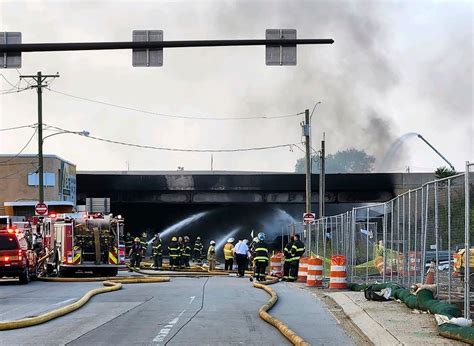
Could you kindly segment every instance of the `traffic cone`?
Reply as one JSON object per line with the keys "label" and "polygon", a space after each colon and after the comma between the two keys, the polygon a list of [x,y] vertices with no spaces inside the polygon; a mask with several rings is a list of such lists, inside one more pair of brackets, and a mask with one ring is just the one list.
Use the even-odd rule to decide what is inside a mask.
{"label": "traffic cone", "polygon": [[433,261],[431,261],[429,268],[427,272],[425,280],[425,284],[427,284],[431,285],[435,283],[435,262]]}

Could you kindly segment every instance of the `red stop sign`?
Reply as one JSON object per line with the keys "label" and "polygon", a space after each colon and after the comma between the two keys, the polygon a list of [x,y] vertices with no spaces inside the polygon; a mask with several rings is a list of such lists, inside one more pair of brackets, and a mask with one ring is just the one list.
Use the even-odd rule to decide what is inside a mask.
{"label": "red stop sign", "polygon": [[48,207],[46,203],[37,203],[35,207],[35,215],[38,215],[42,216],[47,215],[48,211]]}

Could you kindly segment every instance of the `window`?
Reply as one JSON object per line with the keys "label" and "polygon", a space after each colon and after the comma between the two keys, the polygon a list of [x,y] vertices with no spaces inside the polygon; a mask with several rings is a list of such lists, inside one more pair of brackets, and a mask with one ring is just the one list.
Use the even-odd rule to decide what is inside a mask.
{"label": "window", "polygon": [[[50,186],[54,187],[55,185],[55,174],[53,173],[45,172],[47,173],[43,173],[43,186]],[[39,184],[39,178],[38,173],[28,173],[28,185],[31,186],[38,186]]]}

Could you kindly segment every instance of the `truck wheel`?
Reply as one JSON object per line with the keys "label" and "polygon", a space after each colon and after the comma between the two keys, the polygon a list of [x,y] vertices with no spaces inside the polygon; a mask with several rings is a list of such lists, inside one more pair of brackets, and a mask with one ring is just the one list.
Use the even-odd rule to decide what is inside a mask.
{"label": "truck wheel", "polygon": [[28,284],[30,280],[30,277],[28,268],[26,268],[24,272],[20,274],[19,279],[20,284]]}

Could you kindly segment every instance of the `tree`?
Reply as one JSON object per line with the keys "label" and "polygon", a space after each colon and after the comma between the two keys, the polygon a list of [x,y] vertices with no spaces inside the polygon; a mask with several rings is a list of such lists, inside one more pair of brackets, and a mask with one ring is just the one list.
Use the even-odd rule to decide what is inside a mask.
{"label": "tree", "polygon": [[436,179],[441,179],[456,175],[457,173],[456,171],[447,167],[443,166],[436,169],[435,174]]}
{"label": "tree", "polygon": [[[364,173],[373,171],[375,161],[375,157],[366,153],[365,151],[352,148],[327,155],[326,160],[326,173]],[[295,167],[295,172],[301,173],[305,172],[305,158],[301,158],[297,160]],[[312,172],[315,173],[319,172],[319,155],[312,155]]]}

